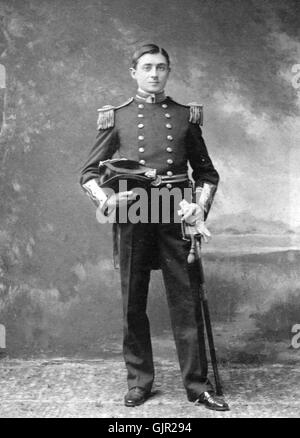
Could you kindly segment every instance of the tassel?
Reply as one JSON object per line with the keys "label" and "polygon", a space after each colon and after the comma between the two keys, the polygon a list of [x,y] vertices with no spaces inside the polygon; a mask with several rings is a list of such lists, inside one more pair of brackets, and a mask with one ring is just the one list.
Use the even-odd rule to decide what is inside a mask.
{"label": "tassel", "polygon": [[203,126],[203,105],[196,103],[191,103],[187,105],[190,107],[190,115],[189,122]]}
{"label": "tassel", "polygon": [[97,122],[97,126],[98,130],[102,129],[106,129],[110,128],[114,126],[114,107],[110,105],[108,105],[98,109],[99,114]]}
{"label": "tassel", "polygon": [[191,246],[187,259],[188,264],[191,264],[195,262],[196,258],[196,252],[195,245],[196,247],[195,237],[191,235]]}

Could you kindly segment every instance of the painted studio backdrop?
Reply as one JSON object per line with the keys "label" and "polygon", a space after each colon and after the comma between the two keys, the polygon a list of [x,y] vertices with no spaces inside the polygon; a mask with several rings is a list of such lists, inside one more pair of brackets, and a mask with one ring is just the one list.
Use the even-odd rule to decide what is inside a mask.
{"label": "painted studio backdrop", "polygon": [[[79,171],[96,136],[97,108],[106,104],[119,105],[135,93],[135,85],[129,76],[130,58],[136,45],[152,41],[164,47],[171,55],[172,72],[166,93],[181,103],[196,101],[204,105],[204,136],[212,159],[221,176],[221,182],[207,224],[213,235],[211,242],[203,247],[203,257],[218,354],[223,361],[291,361],[299,359],[298,342],[292,343],[293,333],[300,321],[300,234],[299,146],[300,134],[298,65],[300,70],[300,10],[298,1],[268,0],[151,0],[8,0],[0,2],[0,295],[1,351],[13,357],[26,357],[32,355],[83,355],[96,357],[101,354],[120,354],[122,338],[122,309],[118,271],[114,271],[112,261],[111,225],[100,225],[96,219],[94,206],[79,187]],[[155,348],[174,354],[161,272],[153,272],[149,301],[149,312]]]}

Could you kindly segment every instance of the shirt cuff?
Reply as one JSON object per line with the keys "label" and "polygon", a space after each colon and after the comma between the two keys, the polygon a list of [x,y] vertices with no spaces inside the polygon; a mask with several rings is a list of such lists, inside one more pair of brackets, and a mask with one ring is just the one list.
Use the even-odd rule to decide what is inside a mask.
{"label": "shirt cuff", "polygon": [[106,208],[106,203],[108,198],[104,191],[100,188],[98,184],[97,179],[91,179],[82,185],[83,188],[92,201],[97,203],[97,205],[99,205],[101,209]]}

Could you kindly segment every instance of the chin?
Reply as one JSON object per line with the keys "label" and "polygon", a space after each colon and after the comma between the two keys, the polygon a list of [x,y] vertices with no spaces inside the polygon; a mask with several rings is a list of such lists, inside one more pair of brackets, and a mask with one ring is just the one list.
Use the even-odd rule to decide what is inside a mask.
{"label": "chin", "polygon": [[152,87],[148,89],[147,92],[150,93],[156,93],[156,94],[161,92],[163,90],[160,88],[156,87]]}

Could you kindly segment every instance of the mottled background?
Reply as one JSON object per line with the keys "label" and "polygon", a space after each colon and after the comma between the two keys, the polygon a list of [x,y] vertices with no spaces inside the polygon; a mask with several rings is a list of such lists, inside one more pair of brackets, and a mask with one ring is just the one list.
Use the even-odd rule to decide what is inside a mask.
{"label": "mottled background", "polygon": [[[299,251],[300,215],[299,160],[300,119],[299,115],[300,91],[293,84],[292,66],[300,63],[300,3],[295,0],[159,0],[8,0],[0,3],[0,102],[3,109],[0,139],[0,323],[6,326],[6,351],[10,356],[47,355],[83,355],[96,356],[114,348],[119,354],[121,343],[121,303],[118,274],[112,267],[110,226],[97,224],[94,205],[85,197],[78,184],[79,169],[95,139],[97,108],[105,104],[120,104],[134,93],[134,85],[128,73],[130,55],[138,44],[153,41],[167,49],[171,55],[172,73],[167,91],[174,99],[184,103],[197,100],[205,105],[204,134],[211,156],[221,176],[221,184],[207,224],[215,236],[203,250],[205,267],[219,355],[223,360],[252,361],[291,361],[299,359],[299,350],[291,348],[291,327],[300,321]],[[149,313],[157,345],[171,345],[168,314],[161,275],[154,272],[149,299]]]}

